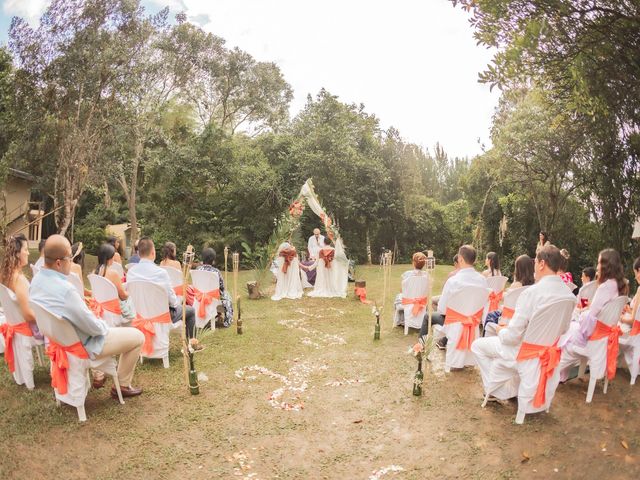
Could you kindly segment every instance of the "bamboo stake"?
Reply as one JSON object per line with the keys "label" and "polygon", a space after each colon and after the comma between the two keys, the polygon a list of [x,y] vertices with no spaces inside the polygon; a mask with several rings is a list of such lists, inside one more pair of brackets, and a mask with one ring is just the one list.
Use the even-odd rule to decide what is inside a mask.
{"label": "bamboo stake", "polygon": [[185,381],[188,388],[190,387],[189,378],[189,344],[186,319],[186,296],[187,276],[189,273],[194,257],[194,250],[192,245],[188,245],[183,255],[183,288],[182,313],[182,319],[183,325],[182,332],[183,354],[184,367]]}
{"label": "bamboo stake", "polygon": [[227,245],[224,248],[224,283],[226,287],[227,289],[228,287],[228,253],[229,249]]}
{"label": "bamboo stake", "polygon": [[240,307],[239,300],[240,296],[238,290],[238,283],[239,267],[240,255],[237,251],[232,254],[233,281],[233,300],[236,305],[237,321],[236,323],[237,327],[237,334],[243,334],[242,326],[242,322],[240,314]]}

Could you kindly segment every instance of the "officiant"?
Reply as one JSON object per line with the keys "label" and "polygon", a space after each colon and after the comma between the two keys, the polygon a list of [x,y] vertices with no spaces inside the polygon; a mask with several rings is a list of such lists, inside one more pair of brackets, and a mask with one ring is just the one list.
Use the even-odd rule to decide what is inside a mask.
{"label": "officiant", "polygon": [[[308,257],[307,261],[301,263],[306,266],[311,266],[318,258],[320,250],[325,246],[325,238],[318,227],[313,230],[313,235],[308,238]],[[303,286],[306,288],[315,285],[316,275],[316,271],[314,270],[304,271],[303,275],[306,275],[308,284],[303,281]]]}

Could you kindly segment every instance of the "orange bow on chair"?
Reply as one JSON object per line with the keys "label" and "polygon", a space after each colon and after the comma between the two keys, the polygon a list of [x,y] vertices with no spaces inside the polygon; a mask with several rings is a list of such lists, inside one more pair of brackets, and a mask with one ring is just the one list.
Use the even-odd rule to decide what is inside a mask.
{"label": "orange bow on chair", "polygon": [[503,306],[502,313],[502,318],[505,319],[512,319],[515,313],[515,309],[509,307]]}
{"label": "orange bow on chair", "polygon": [[203,292],[194,287],[194,299],[199,302],[199,306],[197,314],[199,318],[205,318],[206,312],[206,307],[212,303],[213,299],[220,299],[220,293],[219,289]]}
{"label": "orange bow on chair", "polygon": [[480,323],[484,309],[482,308],[472,315],[465,315],[449,308],[446,308],[445,324],[462,323],[462,330],[456,349],[461,350],[470,350],[472,344],[475,339],[475,329]]}
{"label": "orange bow on chair", "polygon": [[173,286],[174,293],[178,296],[184,296],[184,284],[182,285],[178,285],[174,287]]}
{"label": "orange bow on chair", "polygon": [[17,333],[27,336],[34,336],[27,322],[23,322],[15,325],[5,323],[0,325],[0,333],[3,335],[5,343],[5,351],[4,356],[10,372],[13,373],[15,370],[15,361],[13,343],[14,334]]}
{"label": "orange bow on chair", "polygon": [[145,318],[138,314],[136,316],[132,323],[133,327],[139,329],[144,335],[145,339],[141,350],[143,354],[148,355],[152,354],[153,350],[153,338],[155,335],[155,330],[154,323],[171,323],[171,317],[169,312],[165,312],[155,317],[149,318]]}
{"label": "orange bow on chair", "polygon": [[120,306],[119,299],[115,298],[104,302],[100,302],[93,298],[85,299],[85,301],[96,317],[103,318],[104,314],[104,311],[107,311],[117,315],[121,315],[122,313]]}
{"label": "orange bow on chair", "polygon": [[321,249],[319,253],[319,255],[320,259],[324,260],[325,266],[325,268],[331,268],[331,264],[334,259],[335,254],[335,250],[326,248],[328,249]]}
{"label": "orange bow on chair", "polygon": [[598,320],[596,323],[596,327],[589,340],[597,340],[608,337],[607,346],[607,376],[610,381],[615,377],[617,365],[617,360],[619,349],[619,338],[623,333],[618,325],[610,326]]}
{"label": "orange bow on chair", "polygon": [[629,335],[632,336],[639,335],[640,333],[640,321],[638,320],[634,320],[631,331],[630,331]]}
{"label": "orange bow on chair", "polygon": [[413,305],[412,314],[414,317],[418,315],[422,309],[426,309],[427,301],[427,296],[423,297],[409,298],[402,297],[402,305]]}
{"label": "orange bow on chair", "polygon": [[51,341],[47,347],[46,354],[51,358],[51,384],[53,388],[57,390],[58,394],[63,395],[67,393],[68,389],[68,373],[69,363],[67,354],[71,354],[79,358],[84,359],[89,358],[88,354],[80,341],[68,346],[63,346]]}
{"label": "orange bow on chair", "polygon": [[503,291],[498,292],[494,292],[492,291],[489,295],[489,307],[488,311],[490,312],[498,310],[500,302],[503,298]]}
{"label": "orange bow on chair", "polygon": [[557,346],[557,342],[551,346],[545,346],[523,342],[517,357],[518,362],[531,359],[538,358],[540,363],[540,374],[538,384],[533,402],[534,407],[538,408],[546,404],[546,387],[548,379],[552,377],[555,369],[559,365],[561,354],[561,349]]}
{"label": "orange bow on chair", "polygon": [[292,260],[296,257],[297,253],[295,248],[291,247],[293,248],[286,248],[282,250],[278,255],[284,258],[284,262],[282,268],[282,272],[286,274],[290,265],[291,265]]}

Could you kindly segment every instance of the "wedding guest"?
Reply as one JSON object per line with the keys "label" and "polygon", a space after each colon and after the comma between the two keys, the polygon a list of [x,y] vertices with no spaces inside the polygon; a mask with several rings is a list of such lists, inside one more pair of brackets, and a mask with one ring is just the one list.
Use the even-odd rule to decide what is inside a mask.
{"label": "wedding guest", "polygon": [[536,247],[536,254],[541,248],[545,246],[550,245],[550,240],[549,242],[548,234],[544,231],[540,231],[539,236],[539,240]]}
{"label": "wedding guest", "polygon": [[44,266],[44,246],[46,241],[47,240],[43,239],[39,241],[38,247],[39,253],[39,257],[34,266],[35,269],[38,270]]}
{"label": "wedding guest", "polygon": [[[82,242],[77,242],[72,245],[72,258],[71,273],[72,273],[78,276],[84,286],[84,275],[83,275],[85,255]],[[84,295],[88,297],[92,295],[91,291],[85,287],[84,290]]]}
{"label": "wedding guest", "polygon": [[457,253],[453,258],[452,263],[453,261],[453,270],[449,272],[447,276],[447,280],[456,274],[457,274],[460,268],[459,263],[459,257]]}
{"label": "wedding guest", "polygon": [[499,258],[496,252],[489,252],[486,256],[485,261],[485,265],[486,269],[481,274],[486,277],[501,276],[500,265]]}
{"label": "wedding guest", "polygon": [[[143,389],[132,386],[132,379],[144,340],[144,335],[138,329],[127,327],[109,328],[104,321],[96,318],[78,292],[66,278],[70,274],[72,253],[69,241],[61,235],[53,235],[48,238],[44,248],[45,256],[45,266],[33,280],[30,289],[31,299],[72,325],[91,359],[97,359],[120,355],[117,372],[122,394],[125,398],[140,395]],[[117,398],[117,391],[112,387],[111,396]]]}
{"label": "wedding guest", "polygon": [[27,238],[22,234],[16,234],[7,238],[4,254],[0,268],[0,282],[6,287],[14,293],[20,310],[24,319],[28,324],[35,338],[42,340],[43,336],[40,333],[36,324],[35,314],[29,305],[29,282],[21,270],[28,264],[29,251]]}
{"label": "wedding guest", "polygon": [[110,236],[107,240],[107,243],[112,245],[115,249],[114,262],[121,264],[122,264],[122,258],[120,252],[120,239],[114,236]]}
{"label": "wedding guest", "polygon": [[134,253],[130,257],[128,262],[132,264],[139,263],[140,259],[140,257],[138,253],[138,249],[139,239],[134,243]]}
{"label": "wedding guest", "polygon": [[177,252],[177,248],[174,242],[167,242],[163,245],[162,252],[162,259],[159,266],[166,266],[174,268],[181,270],[182,267],[180,262],[176,258]]}
{"label": "wedding guest", "polygon": [[233,315],[234,315],[232,298],[229,292],[225,288],[223,276],[219,269],[215,267],[216,253],[213,248],[206,248],[201,252],[202,264],[195,270],[201,270],[214,272],[218,274],[219,278],[219,283],[220,299],[224,312],[221,312],[216,315],[216,324],[220,324],[224,327],[229,327],[233,322]]}
{"label": "wedding guest", "polygon": [[581,277],[581,281],[583,286],[587,285],[589,283],[595,280],[596,272],[595,268],[593,267],[586,267],[582,270]]}
{"label": "wedding guest", "polygon": [[570,256],[569,252],[565,249],[560,250],[562,258],[562,262],[557,274],[561,277],[565,284],[573,283],[573,279],[572,274],[568,269]]}
{"label": "wedding guest", "polygon": [[122,316],[126,321],[132,321],[136,316],[135,309],[123,284],[118,272],[111,268],[114,262],[115,250],[111,244],[105,243],[100,246],[97,253],[98,264],[94,273],[107,279],[116,287]]}

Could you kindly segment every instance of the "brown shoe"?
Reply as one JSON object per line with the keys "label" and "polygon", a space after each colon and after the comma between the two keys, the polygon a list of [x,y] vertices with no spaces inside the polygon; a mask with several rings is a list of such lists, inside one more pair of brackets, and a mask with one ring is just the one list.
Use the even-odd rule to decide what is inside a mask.
{"label": "brown shoe", "polygon": [[[121,386],[121,391],[123,399],[124,398],[132,397],[140,395],[143,391],[141,388],[129,387],[127,387]],[[118,396],[117,391],[115,387],[112,387],[111,392],[111,396],[114,398],[118,398]]]}

